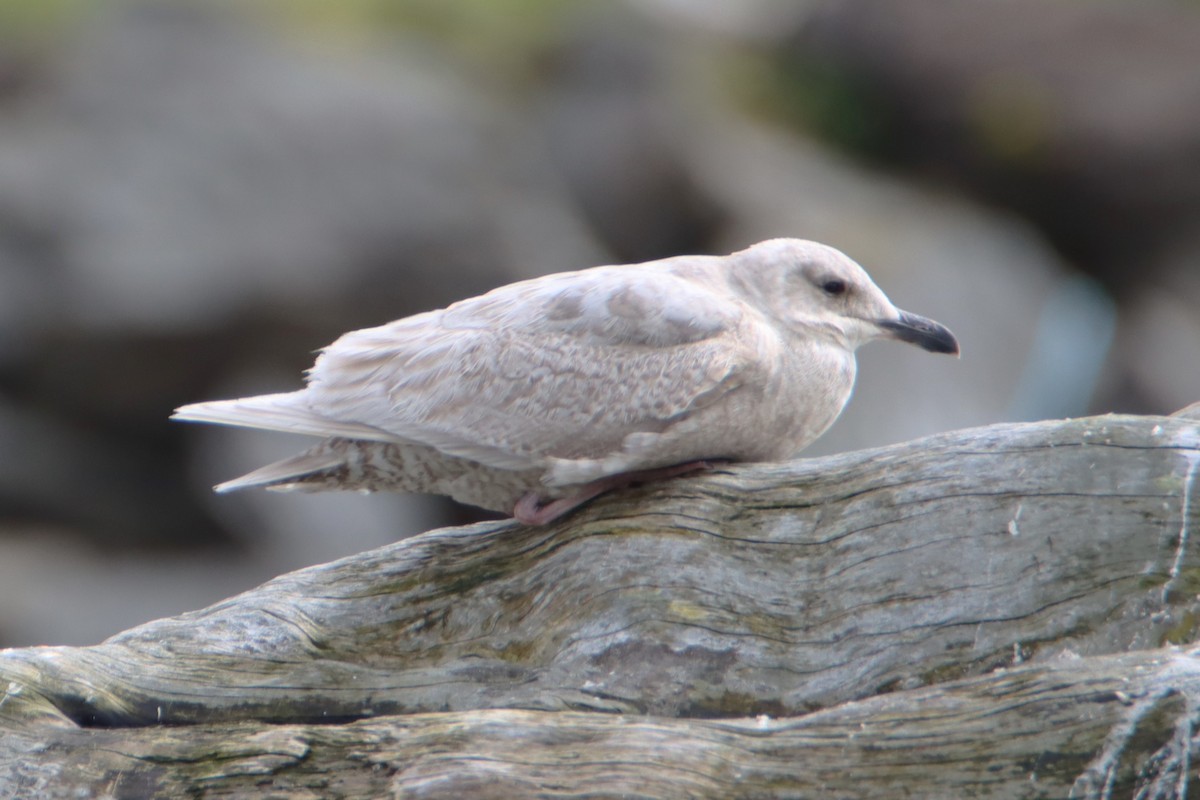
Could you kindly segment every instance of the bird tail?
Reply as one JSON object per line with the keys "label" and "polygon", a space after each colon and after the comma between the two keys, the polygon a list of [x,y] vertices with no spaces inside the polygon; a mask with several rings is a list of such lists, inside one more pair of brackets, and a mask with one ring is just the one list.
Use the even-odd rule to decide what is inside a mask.
{"label": "bird tail", "polygon": [[219,493],[225,493],[242,489],[259,487],[280,491],[300,490],[315,491],[325,488],[334,488],[334,478],[327,473],[345,465],[344,455],[329,450],[323,443],[308,451],[264,466],[238,478],[218,484],[213,490]]}
{"label": "bird tail", "polygon": [[326,437],[336,437],[388,441],[394,437],[375,427],[353,422],[335,420],[312,412],[304,401],[304,391],[263,395],[239,399],[204,402],[186,405],[176,409],[171,418],[176,420],[209,423]]}

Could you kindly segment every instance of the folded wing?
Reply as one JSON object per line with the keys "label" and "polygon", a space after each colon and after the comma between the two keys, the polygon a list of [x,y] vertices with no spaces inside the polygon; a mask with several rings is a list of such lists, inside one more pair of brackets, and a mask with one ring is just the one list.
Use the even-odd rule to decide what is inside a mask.
{"label": "folded wing", "polygon": [[736,301],[668,273],[616,267],[560,274],[508,286],[447,308],[347,334],[325,349],[310,372],[308,389],[294,393],[183,407],[177,417],[331,436],[420,443],[497,468],[522,469],[545,464],[549,459],[594,459],[620,452],[627,436],[655,434],[736,388],[755,365],[744,334],[755,322]]}

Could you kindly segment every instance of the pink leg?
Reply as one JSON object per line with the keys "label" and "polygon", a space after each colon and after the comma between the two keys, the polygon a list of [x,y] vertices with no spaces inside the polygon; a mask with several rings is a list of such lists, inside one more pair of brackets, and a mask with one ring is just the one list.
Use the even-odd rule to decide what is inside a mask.
{"label": "pink leg", "polygon": [[651,469],[608,476],[581,486],[576,493],[549,502],[543,505],[537,492],[531,491],[520,498],[514,507],[513,515],[516,520],[527,525],[543,525],[559,518],[597,496],[613,489],[669,478],[697,471],[711,469],[718,460],[698,460],[668,467]]}
{"label": "pink leg", "polygon": [[512,514],[516,520],[524,524],[534,526],[544,525],[566,514],[612,487],[606,486],[597,486],[593,483],[586,485],[580,492],[542,504],[537,492],[531,491],[522,496],[515,506]]}

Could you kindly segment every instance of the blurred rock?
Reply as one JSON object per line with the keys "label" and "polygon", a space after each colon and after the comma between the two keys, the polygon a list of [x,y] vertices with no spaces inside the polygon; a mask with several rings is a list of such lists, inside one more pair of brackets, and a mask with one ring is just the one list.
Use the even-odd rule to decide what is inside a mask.
{"label": "blurred rock", "polygon": [[[227,539],[213,518],[201,509],[192,507],[192,513],[178,513],[193,503],[177,469],[170,469],[159,453],[137,440],[120,440],[93,432],[85,422],[0,403],[0,506],[6,519],[84,531],[96,546],[147,544],[146,539],[168,539],[177,546],[193,546]],[[131,492],[145,502],[132,502]]]}
{"label": "blurred rock", "polygon": [[795,28],[797,22],[807,14],[809,3],[792,0],[742,0],[736,3],[730,3],[723,0],[627,0],[629,4],[677,25],[685,25],[727,38],[754,40],[773,40]]}
{"label": "blurred rock", "polygon": [[672,45],[655,26],[646,26],[641,19],[610,11],[602,14],[594,9],[582,16],[545,66],[548,81],[539,98],[548,151],[582,212],[619,263],[633,263],[685,253],[713,252],[712,233],[720,228],[724,211],[695,183],[678,145],[687,123],[674,94]]}
{"label": "blurred rock", "polygon": [[277,576],[277,566],[268,559],[241,552],[235,559],[223,549],[143,552],[93,546],[71,530],[42,524],[11,527],[0,540],[0,647],[21,644],[92,644],[149,619],[195,610]]}
{"label": "blurred rock", "polygon": [[1109,356],[1116,325],[1116,309],[1110,294],[1094,279],[1078,274],[1063,275],[1047,292],[1034,333],[1034,347],[1026,362],[1006,417],[1018,421],[1032,421],[1080,416],[1090,408],[1100,383],[1100,377]]}
{"label": "blurred rock", "polygon": [[[393,319],[521,278],[606,260],[576,217],[520,118],[470,87],[453,64],[427,42],[341,53],[286,40],[219,4],[116,4],[93,15],[25,88],[0,107],[0,391],[9,432],[53,431],[46,462],[70,465],[44,484],[45,471],[25,470],[36,443],[22,432],[23,447],[0,451],[0,516],[60,520],[62,509],[81,532],[139,544],[192,542],[223,535],[210,514],[206,485],[183,492],[185,451],[211,433],[165,422],[170,410],[181,402],[227,395],[237,373],[272,364],[292,367],[275,389],[297,386],[314,350],[349,329]],[[204,480],[236,471],[226,464]]]}
{"label": "blurred rock", "polygon": [[1032,220],[1081,269],[1095,275],[1120,294],[1127,285],[1140,283],[1176,237],[1195,229],[1200,220],[1200,91],[1195,58],[1200,49],[1200,8],[1187,3],[1047,3],[1031,0],[997,3],[963,3],[952,0],[869,0],[820,4],[780,55],[795,81],[820,83],[871,125],[858,143],[892,160],[916,166],[934,177],[951,180]]}
{"label": "blurred rock", "polygon": [[1200,400],[1200,237],[1193,237],[1190,243],[1181,246],[1162,263],[1162,281],[1144,287],[1127,298],[1121,321],[1122,336],[1114,352],[1108,382],[1103,391],[1103,399],[1121,397],[1136,410],[1167,414]]}
{"label": "blurred rock", "polygon": [[[277,315],[321,309],[350,294],[371,304],[364,312],[397,316],[478,288],[546,271],[596,252],[554,190],[549,172],[527,143],[517,119],[473,91],[437,51],[419,43],[387,52],[360,52],[343,61],[274,39],[245,19],[190,4],[141,4],[82,33],[39,95],[10,110],[0,148],[0,204],[17,223],[37,219],[63,274],[53,300],[58,320],[99,327],[184,331],[272,308]],[[537,239],[524,223],[534,214],[546,217]]]}

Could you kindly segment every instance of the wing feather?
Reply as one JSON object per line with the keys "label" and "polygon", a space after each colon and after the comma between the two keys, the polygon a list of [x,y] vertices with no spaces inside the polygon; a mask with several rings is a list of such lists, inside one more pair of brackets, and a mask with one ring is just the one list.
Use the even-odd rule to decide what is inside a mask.
{"label": "wing feather", "polygon": [[562,274],[508,286],[450,307],[345,335],[324,351],[310,372],[306,403],[316,415],[389,433],[399,441],[417,442],[498,468],[513,469],[542,465],[550,459],[595,459],[619,452],[630,433],[657,433],[739,385],[749,359],[737,331],[752,322],[741,305],[694,282],[663,272],[617,267]]}

